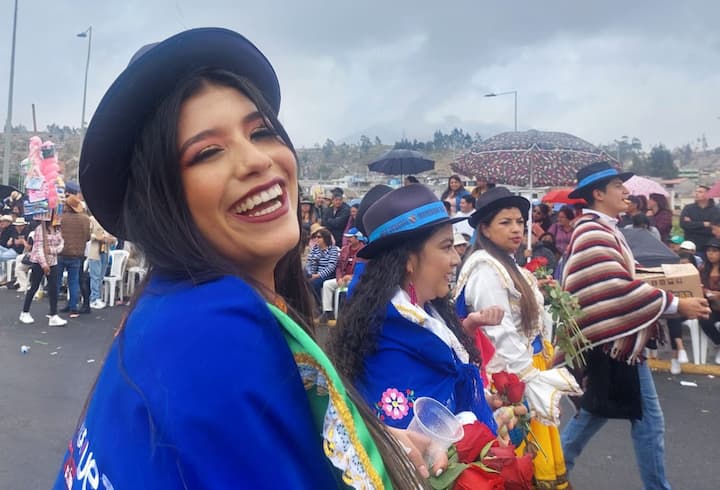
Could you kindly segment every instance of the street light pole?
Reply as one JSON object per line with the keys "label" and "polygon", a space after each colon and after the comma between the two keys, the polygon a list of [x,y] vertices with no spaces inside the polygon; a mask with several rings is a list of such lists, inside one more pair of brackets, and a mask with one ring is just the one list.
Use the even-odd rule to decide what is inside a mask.
{"label": "street light pole", "polygon": [[518,131],[517,118],[517,93],[516,89],[511,91],[502,92],[496,93],[489,93],[484,95],[484,97],[495,97],[505,95],[510,95],[510,94],[514,95],[514,131],[516,132]]}
{"label": "street light pole", "polygon": [[77,33],[77,37],[88,38],[88,42],[86,63],[84,79],[83,100],[82,105],[81,128],[81,145],[84,138],[85,127],[86,125],[85,119],[86,103],[87,86],[89,67],[90,57],[91,53],[92,35],[92,26],[89,26],[87,30],[78,34]]}
{"label": "street light pole", "polygon": [[12,143],[12,108],[13,98],[14,76],[15,53],[18,0],[14,1],[14,12],[11,51],[9,89],[7,111],[7,117],[4,131],[5,147],[4,152],[3,175],[3,184],[9,185],[9,170],[11,157]]}

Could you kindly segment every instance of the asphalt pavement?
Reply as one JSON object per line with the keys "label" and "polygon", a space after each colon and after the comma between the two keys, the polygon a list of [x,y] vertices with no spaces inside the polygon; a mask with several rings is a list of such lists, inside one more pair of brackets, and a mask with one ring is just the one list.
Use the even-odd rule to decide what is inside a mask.
{"label": "asphalt pavement", "polygon": [[[23,296],[0,287],[0,456],[0,490],[49,489],[57,474],[67,444],[114,333],[128,307],[119,306],[98,310],[77,319],[68,319],[68,327],[49,327],[45,316],[48,312],[47,299],[34,302],[31,309],[36,324],[23,326],[18,320]],[[720,412],[720,377],[704,374],[670,375],[666,370],[656,370],[655,380],[666,420],[666,467],[669,480],[675,490],[715,490],[720,488],[720,473],[716,467]],[[641,488],[627,421],[610,421],[590,443],[579,459],[570,478],[575,490],[629,490]],[[27,353],[20,352],[23,345],[31,347]],[[669,355],[661,350],[661,358]],[[571,415],[568,407],[564,417]],[[681,382],[697,385],[685,386]]]}

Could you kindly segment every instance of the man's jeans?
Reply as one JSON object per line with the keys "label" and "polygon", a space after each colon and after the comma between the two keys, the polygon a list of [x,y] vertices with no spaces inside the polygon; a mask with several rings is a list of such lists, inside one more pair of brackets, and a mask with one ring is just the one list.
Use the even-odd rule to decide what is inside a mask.
{"label": "man's jeans", "polygon": [[[669,490],[671,487],[665,476],[664,459],[664,416],[660,406],[651,372],[647,364],[643,363],[638,365],[638,371],[641,395],[642,411],[642,420],[631,420],[631,434],[641,478],[645,490]],[[582,408],[577,415],[570,421],[561,434],[562,446],[568,473],[572,470],[576,459],[594,434],[604,426],[608,419],[595,416],[586,411]]]}
{"label": "man's jeans", "polygon": [[77,312],[78,310],[79,295],[80,289],[79,283],[80,275],[80,268],[83,261],[83,257],[70,257],[58,256],[58,298],[60,295],[60,291],[62,279],[62,274],[66,269],[68,274],[67,279],[69,294],[68,309],[72,312]]}
{"label": "man's jeans", "polygon": [[100,253],[100,260],[88,260],[90,280],[90,302],[101,299],[101,292],[102,284],[108,261],[108,253]]}

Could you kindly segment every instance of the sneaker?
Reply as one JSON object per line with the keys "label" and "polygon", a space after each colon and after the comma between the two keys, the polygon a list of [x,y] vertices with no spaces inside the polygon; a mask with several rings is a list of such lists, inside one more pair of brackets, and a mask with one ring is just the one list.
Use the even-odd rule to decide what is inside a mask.
{"label": "sneaker", "polygon": [[678,351],[678,355],[677,359],[680,364],[688,363],[689,361],[686,350],[682,349],[681,349],[679,350]]}
{"label": "sneaker", "polygon": [[70,307],[68,306],[66,306],[58,311],[61,313],[69,313],[70,311]]}
{"label": "sneaker", "polygon": [[672,360],[671,358],[671,363],[670,370],[671,374],[675,375],[679,375],[681,372],[681,364],[678,359],[673,358]]}
{"label": "sneaker", "polygon": [[61,326],[65,326],[67,324],[67,320],[62,319],[62,318],[57,315],[52,315],[49,319],[49,326],[57,327]]}
{"label": "sneaker", "polygon": [[106,303],[99,299],[98,299],[91,302],[90,307],[93,309],[102,309],[106,307]]}
{"label": "sneaker", "polygon": [[30,324],[34,323],[34,319],[33,318],[30,314],[29,312],[22,312],[19,317],[19,321],[24,324]]}
{"label": "sneaker", "polygon": [[324,326],[328,324],[328,321],[331,314],[330,312],[323,312],[318,319],[318,325],[320,325]]}

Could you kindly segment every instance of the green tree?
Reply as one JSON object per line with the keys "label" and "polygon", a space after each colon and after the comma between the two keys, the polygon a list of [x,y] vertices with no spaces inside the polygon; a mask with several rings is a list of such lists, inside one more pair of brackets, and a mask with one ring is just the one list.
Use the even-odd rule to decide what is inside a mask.
{"label": "green tree", "polygon": [[678,168],[675,166],[672,154],[664,145],[660,144],[652,148],[649,158],[647,162],[648,166],[649,175],[657,177],[668,178],[674,178],[678,176]]}
{"label": "green tree", "polygon": [[324,156],[326,160],[330,160],[332,157],[334,153],[336,145],[335,145],[334,141],[328,138],[324,144],[322,148],[323,156]]}

